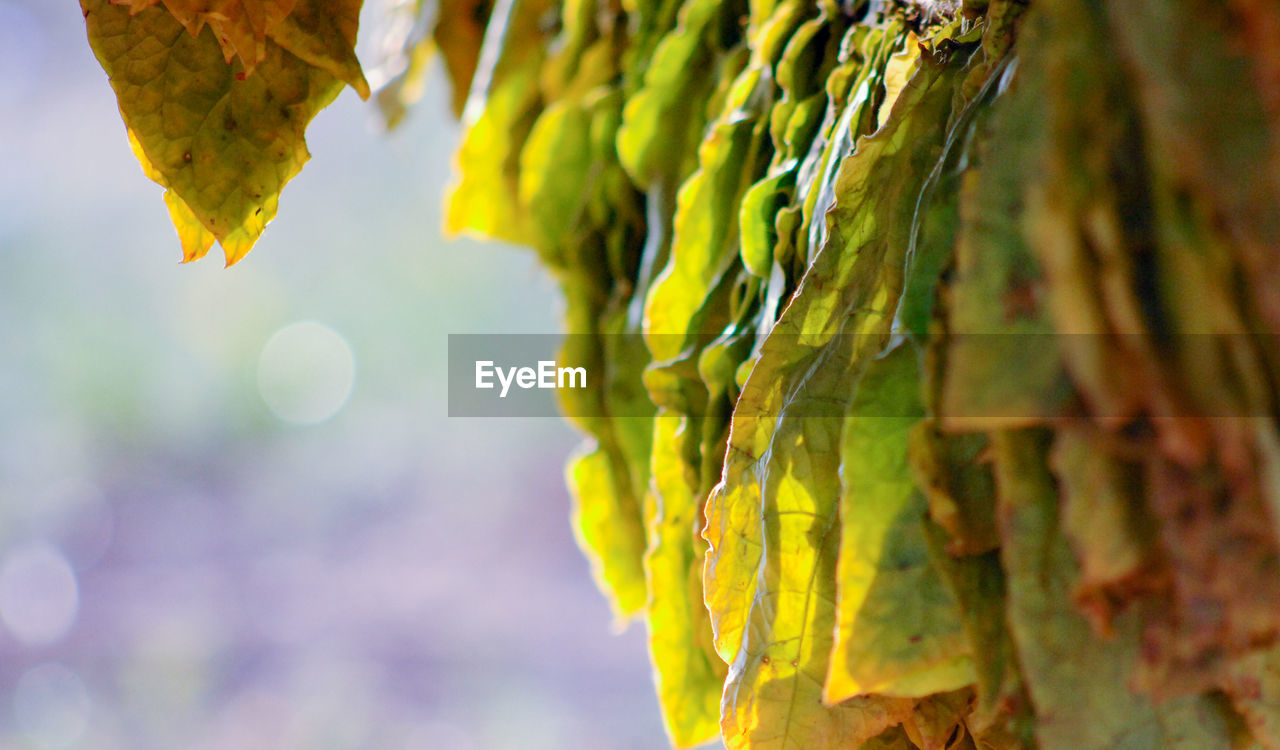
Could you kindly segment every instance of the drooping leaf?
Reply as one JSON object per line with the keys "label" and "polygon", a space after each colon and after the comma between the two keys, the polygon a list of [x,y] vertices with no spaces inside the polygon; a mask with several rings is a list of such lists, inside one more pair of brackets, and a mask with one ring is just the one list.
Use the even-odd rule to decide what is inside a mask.
{"label": "drooping leaf", "polygon": [[[763,346],[735,410],[723,480],[708,505],[705,536],[710,544],[703,580],[719,653],[731,665],[721,714],[725,742],[732,748],[826,747],[865,741],[909,715],[913,701],[876,695],[851,697],[837,674],[834,706],[821,706],[836,632],[837,564],[843,530],[859,522],[838,516],[842,463],[857,460],[841,452],[842,421],[868,363],[883,350],[902,281],[903,243],[894,237],[895,215],[911,213],[930,166],[938,157],[954,68],[920,66],[876,136],[865,140],[841,168],[830,238]],[[953,673],[935,682],[925,680],[911,687],[915,696],[956,687]],[[869,184],[893,200],[870,201]]]}
{"label": "drooping leaf", "polygon": [[649,596],[647,618],[650,648],[658,694],[669,736],[676,747],[691,747],[710,740],[719,734],[719,703],[725,668],[710,647],[710,624],[703,602],[699,563],[706,546],[699,536],[702,508],[697,476],[690,476],[679,450],[693,428],[687,419],[662,413],[654,420],[653,473],[654,488],[650,495],[649,547],[644,560]]}
{"label": "drooping leaf", "polygon": [[[144,169],[175,196],[168,200],[184,243],[184,257],[193,259],[204,242],[191,225],[192,217],[221,243],[229,265],[243,258],[276,212],[280,191],[310,157],[303,138],[307,124],[342,89],[342,82],[325,69],[318,68],[264,36],[263,53],[251,75],[237,59],[228,64],[210,27],[193,36],[164,6],[152,6],[136,12],[101,0],[82,0],[90,41],[116,92],[124,122],[145,160]],[[345,6],[333,22],[354,35],[358,1]],[[301,19],[318,17],[311,0],[303,0]],[[290,25],[292,40],[301,39],[302,27]]]}
{"label": "drooping leaf", "polygon": [[115,4],[129,7],[133,13],[162,2],[165,8],[196,38],[207,25],[212,30],[227,63],[238,57],[246,73],[251,73],[267,56],[267,39],[282,21],[292,13],[299,0],[110,0]]}
{"label": "drooping leaf", "polygon": [[1036,736],[1041,749],[1118,750],[1157,748],[1230,748],[1229,715],[1212,697],[1179,698],[1154,706],[1148,698],[1132,693],[1126,683],[1138,656],[1139,621],[1130,617],[1116,626],[1116,635],[1106,642],[1096,636],[1086,619],[1072,607],[1071,596],[1077,571],[1070,549],[1057,527],[1055,485],[1047,465],[1047,434],[1037,431],[998,433],[993,437],[1001,512],[1002,561],[1009,576],[1009,623],[1037,714]]}
{"label": "drooping leaf", "polygon": [[467,129],[457,153],[457,173],[446,200],[445,230],[456,233],[465,232],[515,243],[530,242],[529,217],[519,201],[519,161],[522,148],[542,105],[539,87],[539,68],[546,56],[546,40],[538,21],[549,5],[543,0],[505,2],[495,8],[489,23],[500,30],[489,35],[482,53],[483,65],[477,70],[472,84],[478,95],[462,116]]}
{"label": "drooping leaf", "polygon": [[735,259],[737,203],[761,166],[766,131],[761,116],[773,83],[758,69],[750,68],[736,80],[725,106],[725,111],[699,148],[699,170],[680,188],[670,260],[651,289],[645,303],[646,339],[656,360],[675,356],[683,344],[680,335],[689,331],[689,323],[714,284]]}
{"label": "drooping leaf", "polygon": [[361,8],[364,0],[295,0],[294,9],[270,30],[270,37],[283,48],[305,62],[328,72],[351,87],[364,99],[369,99],[371,92],[355,53],[355,47]]}
{"label": "drooping leaf", "polygon": [[631,525],[623,524],[615,507],[618,497],[629,498],[630,488],[618,486],[619,476],[626,476],[610,463],[618,457],[598,447],[585,449],[571,462],[567,471],[567,481],[575,501],[573,526],[583,548],[590,551],[593,564],[593,573],[601,589],[609,593],[619,622],[643,608],[646,596],[645,577],[641,565],[644,549],[644,532],[637,512]]}
{"label": "drooping leaf", "polygon": [[918,361],[911,347],[901,346],[868,366],[844,423],[840,449],[842,486],[836,639],[824,690],[829,703],[868,693],[915,697],[956,690],[975,682],[974,655],[964,632],[958,603],[935,569],[928,553],[924,522],[926,502],[915,486],[907,466],[908,434],[923,413],[919,404]]}

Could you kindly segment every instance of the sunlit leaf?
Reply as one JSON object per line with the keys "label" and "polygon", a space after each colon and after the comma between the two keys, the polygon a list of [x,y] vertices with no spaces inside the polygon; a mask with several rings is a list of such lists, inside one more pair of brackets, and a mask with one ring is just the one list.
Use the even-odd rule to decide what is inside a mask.
{"label": "sunlit leaf", "polygon": [[650,497],[649,530],[650,546],[644,559],[649,596],[647,622],[658,695],[669,736],[677,747],[690,747],[714,738],[719,732],[719,702],[725,667],[710,647],[710,624],[702,599],[702,586],[699,563],[706,546],[698,534],[702,512],[697,477],[689,476],[679,451],[691,428],[687,421],[672,414],[660,414],[654,423],[653,459],[653,490]]}
{"label": "sunlit leaf", "polygon": [[136,13],[101,0],[83,0],[90,40],[115,89],[125,124],[146,160],[146,168],[190,210],[174,209],[175,221],[184,239],[184,255],[191,260],[203,243],[189,221],[193,217],[220,242],[230,265],[246,254],[276,212],[280,191],[310,157],[303,137],[308,122],[342,89],[342,82],[326,71],[308,64],[268,38],[264,55],[251,76],[237,62],[227,65],[211,29],[192,37],[164,7],[154,6]]}
{"label": "sunlit leaf", "polygon": [[[605,450],[597,449],[582,452],[567,468],[567,479],[575,504],[573,525],[582,547],[591,553],[593,572],[601,589],[609,592],[619,620],[642,609],[646,598],[645,578],[641,565],[644,549],[644,528],[622,524],[615,508],[616,498],[627,496],[630,490],[617,484],[620,473],[610,462],[617,459]],[[638,525],[641,521],[637,514],[633,523]]]}
{"label": "sunlit leaf", "polygon": [[530,242],[527,213],[519,202],[519,156],[542,103],[539,87],[539,67],[546,58],[546,39],[540,27],[540,15],[549,7],[546,2],[502,2],[488,22],[499,29],[488,36],[482,54],[484,59],[472,82],[477,95],[470,100],[463,116],[467,130],[457,153],[457,173],[446,200],[445,229],[449,232],[465,232],[516,243]]}
{"label": "sunlit leaf", "polygon": [[898,696],[922,696],[958,689],[975,682],[974,655],[964,634],[959,606],[933,566],[928,553],[924,522],[926,502],[915,487],[907,465],[908,434],[923,413],[920,406],[917,357],[909,347],[901,347],[870,365],[860,381],[841,436],[842,476],[841,524],[836,637],[825,687],[828,702],[869,693]]}

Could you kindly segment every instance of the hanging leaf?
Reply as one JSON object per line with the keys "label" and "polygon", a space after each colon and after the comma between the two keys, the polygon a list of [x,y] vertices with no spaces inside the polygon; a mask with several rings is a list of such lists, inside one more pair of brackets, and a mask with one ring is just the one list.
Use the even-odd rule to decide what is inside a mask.
{"label": "hanging leaf", "polygon": [[200,257],[209,247],[200,225],[222,245],[229,266],[247,254],[277,210],[280,191],[309,158],[303,134],[310,120],[340,92],[343,82],[328,69],[339,70],[364,95],[369,94],[353,55],[342,57],[353,46],[360,3],[356,0],[321,11],[314,0],[288,4],[297,19],[282,17],[283,4],[247,4],[226,10],[228,20],[253,24],[254,34],[261,32],[261,55],[252,57],[252,67],[237,58],[229,62],[214,29],[196,17],[186,26],[162,5],[132,10],[100,0],[82,0],[91,45],[111,80],[127,130],[147,174],[169,190],[166,199],[183,242],[185,261]]}

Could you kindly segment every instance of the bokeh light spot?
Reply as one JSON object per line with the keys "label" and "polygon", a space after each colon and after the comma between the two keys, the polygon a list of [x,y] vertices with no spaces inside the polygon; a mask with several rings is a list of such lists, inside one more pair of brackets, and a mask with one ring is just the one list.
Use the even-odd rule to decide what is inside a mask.
{"label": "bokeh light spot", "polygon": [[345,339],[329,327],[315,321],[306,321],[289,325],[277,331],[265,344],[260,357],[258,374],[259,390],[264,401],[273,413],[282,420],[297,424],[315,424],[331,418],[343,407],[351,393],[355,376],[355,359]]}
{"label": "bokeh light spot", "polygon": [[8,554],[0,571],[0,618],[17,639],[27,646],[39,646],[54,643],[63,637],[75,622],[79,604],[79,593],[76,577],[64,555],[57,549],[45,543],[33,543],[15,549]]}

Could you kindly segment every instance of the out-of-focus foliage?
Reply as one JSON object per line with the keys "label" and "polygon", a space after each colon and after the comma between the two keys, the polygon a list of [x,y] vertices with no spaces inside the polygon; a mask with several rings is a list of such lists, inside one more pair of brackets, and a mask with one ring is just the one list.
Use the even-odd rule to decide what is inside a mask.
{"label": "out-of-focus foliage", "polygon": [[362,0],[220,0],[198,3],[187,0],[81,0],[91,46],[112,81],[131,142],[147,176],[167,188],[165,200],[180,237],[185,261],[201,258],[217,239],[230,266],[246,255],[276,213],[280,191],[310,157],[303,137],[309,121],[335,98],[345,83],[367,98],[371,92],[353,52]]}
{"label": "out-of-focus foliage", "polygon": [[[865,748],[1280,748],[1273,698],[1280,619],[1280,449],[1275,420],[1280,389],[1280,43],[1280,7],[1260,1],[969,0],[959,3],[757,0],[503,0],[493,3],[418,3],[426,29],[410,43],[441,46],[466,128],[447,227],[533,246],[562,284],[571,336],[561,359],[598,374],[587,391],[565,391],[564,409],[593,439],[569,468],[579,537],[618,616],[646,619],[661,704],[673,743],[688,747],[720,735],[731,750]],[[407,90],[396,84],[383,102],[395,117]]]}

